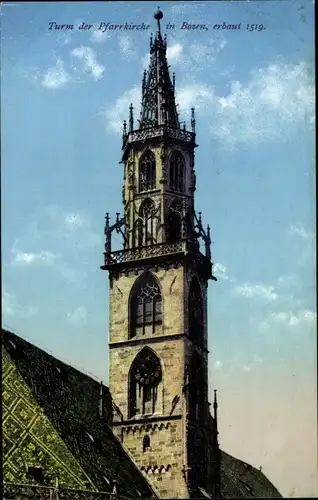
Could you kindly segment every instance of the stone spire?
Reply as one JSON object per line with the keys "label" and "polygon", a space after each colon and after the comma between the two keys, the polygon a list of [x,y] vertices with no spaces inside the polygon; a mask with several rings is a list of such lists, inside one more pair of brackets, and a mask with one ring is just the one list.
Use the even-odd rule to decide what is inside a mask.
{"label": "stone spire", "polygon": [[180,130],[179,120],[175,101],[174,86],[170,78],[166,53],[166,40],[162,38],[161,32],[160,21],[163,16],[162,11],[158,9],[154,16],[157,21],[157,30],[155,40],[150,40],[150,63],[148,71],[144,78],[142,89],[142,101],[140,121],[140,129],[164,125],[176,129]]}

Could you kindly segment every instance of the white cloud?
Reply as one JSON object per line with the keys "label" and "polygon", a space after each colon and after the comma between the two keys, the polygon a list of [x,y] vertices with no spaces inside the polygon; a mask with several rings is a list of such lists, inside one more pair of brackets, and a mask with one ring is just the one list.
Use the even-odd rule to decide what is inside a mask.
{"label": "white cloud", "polygon": [[142,70],[148,69],[150,61],[150,55],[148,52],[147,54],[143,56],[141,60],[141,64]]}
{"label": "white cloud", "polygon": [[69,231],[73,231],[80,227],[82,227],[85,223],[85,219],[83,215],[84,214],[77,213],[71,214],[66,214],[64,218],[65,226]]}
{"label": "white cloud", "polygon": [[234,289],[234,293],[235,293],[243,297],[250,298],[260,298],[270,302],[274,301],[278,299],[278,294],[273,290],[275,290],[273,286],[269,285],[258,284],[254,284],[246,283],[247,284],[237,285]]}
{"label": "white cloud", "polygon": [[189,84],[179,87],[176,93],[176,101],[178,105],[178,109],[180,113],[189,114],[192,106],[199,110],[203,111],[208,111],[209,107],[213,104],[214,98],[214,92],[212,88],[204,84]]}
{"label": "white cloud", "polygon": [[299,324],[299,318],[296,316],[290,311],[286,312],[275,312],[271,314],[271,319],[275,322],[280,323],[284,323],[290,326],[295,326]]}
{"label": "white cloud", "polygon": [[[89,47],[82,46],[77,48],[76,48],[71,51],[71,55],[80,62],[80,70],[88,74],[96,81],[100,80],[103,76],[105,69],[106,68],[97,62],[97,56],[94,50]],[[76,63],[73,67],[75,73],[78,69]]]}
{"label": "white cloud", "polygon": [[5,315],[10,316],[14,316],[16,307],[15,301],[16,299],[15,295],[12,294],[8,292],[4,291],[2,294],[2,313]]}
{"label": "white cloud", "polygon": [[83,307],[79,307],[72,312],[68,312],[67,315],[67,320],[74,326],[79,326],[85,322],[87,316],[87,312],[86,308],[82,306]]}
{"label": "white cloud", "polygon": [[118,37],[118,44],[120,53],[127,58],[130,58],[136,55],[135,54],[134,46],[132,38],[126,35],[123,35]]}
{"label": "white cloud", "polygon": [[[187,80],[191,79],[209,66],[213,64],[220,53],[225,47],[227,43],[226,39],[212,38],[205,39],[204,43],[193,42],[189,44],[184,44],[184,41],[178,38],[171,41],[171,40],[168,41],[167,52],[167,59],[169,64],[178,65],[178,74],[182,77],[186,77]],[[189,73],[189,67],[191,67],[191,72]]]}
{"label": "white cloud", "polygon": [[[57,35],[57,41],[60,42],[61,45],[69,45],[72,39],[71,32],[69,31],[65,31],[60,33]],[[56,36],[55,32],[54,35]],[[74,33],[73,31],[72,34]]]}
{"label": "white cloud", "polygon": [[228,276],[226,274],[227,270],[226,266],[223,265],[219,263],[215,263],[213,267],[214,275],[222,279],[228,280]]}
{"label": "white cloud", "polygon": [[98,29],[98,25],[97,25],[95,30],[92,33],[90,40],[93,43],[103,44],[106,40],[110,38],[110,33],[109,35],[108,31],[103,32],[103,31]]}
{"label": "white cloud", "polygon": [[2,313],[5,318],[7,316],[12,317],[16,317],[27,318],[32,317],[39,313],[38,307],[32,306],[21,306],[18,301],[16,295],[5,291],[2,294]]}
{"label": "white cloud", "polygon": [[317,316],[316,312],[309,310],[301,310],[297,312],[287,311],[273,312],[267,320],[268,323],[272,323],[272,322],[284,324],[290,326],[297,326],[305,323],[309,324],[313,324],[317,321]]}
{"label": "white cloud", "polygon": [[64,88],[71,80],[70,76],[65,69],[63,61],[60,59],[58,59],[55,66],[48,69],[43,78],[41,82],[42,86],[48,89],[57,89]]}
{"label": "white cloud", "polygon": [[282,327],[290,327],[294,328],[299,327],[303,328],[306,326],[312,326],[316,324],[317,320],[317,313],[311,310],[307,309],[302,309],[294,311],[290,309],[291,310],[273,312],[264,319],[260,321],[253,320],[254,324],[262,330],[272,329],[279,326]]}
{"label": "white cloud", "polygon": [[[57,206],[51,205],[43,208],[32,217],[30,224],[26,226],[25,234],[15,241],[12,247],[11,252],[12,256],[11,265],[17,269],[41,265],[51,266],[55,275],[59,275],[66,283],[84,287],[86,280],[85,264],[86,260],[86,252],[92,248],[98,247],[103,248],[103,233],[93,231],[89,218],[82,212],[68,212]],[[51,248],[58,251],[62,244],[63,252],[59,253],[53,251],[25,252],[20,249],[34,245],[37,247],[49,243]],[[81,252],[81,256],[79,259],[79,252]]]}
{"label": "white cloud", "polygon": [[314,233],[305,229],[302,225],[298,224],[291,224],[288,229],[288,235],[291,236],[296,236],[302,239],[307,240],[311,239],[314,237]]}
{"label": "white cloud", "polygon": [[174,64],[178,62],[181,58],[181,55],[183,50],[183,46],[182,44],[177,42],[178,43],[171,44],[167,47],[167,51],[166,53],[169,64]]}
{"label": "white cloud", "polygon": [[116,100],[115,105],[109,108],[105,111],[105,115],[108,123],[108,131],[116,133],[122,133],[123,121],[128,118],[129,111],[129,107],[132,102],[135,110],[139,112],[141,100],[141,88],[135,87],[125,92],[121,97]]}
{"label": "white cloud", "polygon": [[[183,80],[181,84],[177,83],[176,100],[180,114],[190,114],[190,107],[195,107],[200,114],[206,116],[208,120],[212,120],[210,130],[212,136],[224,147],[232,149],[240,144],[247,143],[251,145],[266,141],[284,141],[298,125],[309,123],[314,114],[314,87],[306,63],[292,64],[272,64],[267,67],[254,70],[247,82],[233,81],[230,85],[229,91],[222,94],[216,92],[214,87],[196,80],[198,72],[206,68],[207,58],[214,57],[226,46],[226,40],[218,41],[212,39],[205,44],[201,45],[194,43],[188,47],[186,54],[180,41],[175,41],[170,47],[170,55],[175,64],[180,65]],[[108,113],[119,114],[120,105],[127,102],[126,98],[133,92],[132,88],[116,100],[116,104],[108,110]],[[119,133],[120,127],[111,125],[109,131]],[[147,68],[148,55],[142,59],[142,66]],[[188,69],[182,74],[182,68],[188,68],[190,63],[191,69],[190,75]],[[138,98],[137,112],[140,108],[140,101]],[[139,89],[136,95],[140,94]]]}
{"label": "white cloud", "polygon": [[314,87],[305,63],[299,64],[273,64],[257,70],[252,73],[250,81],[245,85],[238,81],[232,82],[229,94],[225,96],[219,96],[215,103],[214,123],[211,127],[211,134],[218,140],[223,142],[228,146],[233,147],[241,143],[253,144],[262,140],[281,141],[286,138],[293,125],[309,123],[314,113]]}
{"label": "white cloud", "polygon": [[45,264],[49,265],[53,264],[56,260],[60,258],[60,256],[50,251],[42,251],[38,253],[30,252],[26,252],[18,251],[12,248],[12,252],[14,256],[12,263],[23,266],[28,266],[34,264]]}
{"label": "white cloud", "polygon": [[41,209],[41,212],[36,214],[28,228],[26,237],[29,243],[30,238],[35,238],[39,240],[53,240],[54,244],[58,240],[63,240],[64,249],[67,242],[71,243],[72,247],[85,249],[102,243],[102,234],[94,232],[91,227],[91,223],[86,214],[82,211],[69,212],[60,207],[54,205],[50,205]]}
{"label": "white cloud", "polygon": [[292,286],[297,286],[299,283],[299,277],[298,279],[296,275],[291,275],[287,274],[289,275],[283,275],[278,278],[277,283],[278,286],[283,287],[289,288]]}
{"label": "white cloud", "polygon": [[228,276],[227,267],[219,263],[215,263],[213,266],[213,274],[219,279],[231,282],[232,283],[236,282],[235,278]]}

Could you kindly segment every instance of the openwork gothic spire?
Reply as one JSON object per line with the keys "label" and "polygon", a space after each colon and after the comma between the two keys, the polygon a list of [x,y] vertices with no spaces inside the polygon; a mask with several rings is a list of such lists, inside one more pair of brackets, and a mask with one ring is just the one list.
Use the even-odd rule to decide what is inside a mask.
{"label": "openwork gothic spire", "polygon": [[140,119],[140,129],[148,128],[155,126],[166,125],[175,129],[180,129],[179,120],[175,102],[174,89],[174,84],[171,82],[166,55],[166,41],[162,38],[160,26],[160,21],[164,14],[158,9],[154,17],[157,21],[157,30],[155,40],[150,39],[150,63],[148,72],[144,74],[142,89],[142,103]]}

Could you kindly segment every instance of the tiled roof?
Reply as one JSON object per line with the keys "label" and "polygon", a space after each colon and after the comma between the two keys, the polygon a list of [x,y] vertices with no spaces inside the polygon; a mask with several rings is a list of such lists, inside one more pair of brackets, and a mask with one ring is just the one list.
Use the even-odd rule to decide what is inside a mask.
{"label": "tiled roof", "polygon": [[282,498],[282,496],[273,485],[261,471],[242,461],[222,451],[221,452],[221,496],[224,498],[250,498],[254,497],[259,498]]}
{"label": "tiled roof", "polygon": [[[156,497],[150,486],[126,453],[108,425],[112,418],[112,399],[108,388],[103,385],[103,417],[99,416],[100,400],[100,383],[72,367],[58,360],[49,354],[18,336],[6,330],[2,330],[2,342],[6,352],[10,357],[23,379],[31,390],[34,397],[69,449],[99,491],[110,491],[113,481],[117,482],[117,495],[128,498],[147,498]],[[278,491],[260,470],[220,450],[221,466],[220,482],[221,486],[221,497],[226,498],[283,498]],[[200,491],[198,497],[207,496]]]}
{"label": "tiled roof", "polygon": [[112,417],[112,401],[108,388],[103,385],[103,417],[99,413],[101,384],[72,367],[58,360],[49,354],[18,336],[6,330],[2,330],[2,342],[13,363],[31,391],[38,404],[54,426],[68,448],[99,491],[109,491],[113,483],[117,481],[117,495],[125,497],[136,498],[140,497],[145,498],[155,497],[151,487],[128,456],[108,425]]}

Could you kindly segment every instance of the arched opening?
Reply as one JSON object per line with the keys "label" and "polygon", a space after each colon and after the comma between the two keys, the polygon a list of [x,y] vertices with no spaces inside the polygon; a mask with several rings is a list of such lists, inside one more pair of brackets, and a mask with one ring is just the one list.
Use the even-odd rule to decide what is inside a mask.
{"label": "arched opening", "polygon": [[158,393],[158,388],[162,380],[162,372],[160,360],[156,354],[150,348],[145,347],[137,355],[131,366],[129,377],[128,415],[130,419],[135,416],[149,415],[153,414],[157,411]]}
{"label": "arched opening", "polygon": [[153,153],[148,149],[142,156],[139,163],[139,192],[155,189],[156,185],[156,166],[155,157]]}
{"label": "arched opening", "polygon": [[180,240],[181,238],[182,229],[181,218],[180,214],[176,212],[171,212],[168,217],[167,230],[167,239],[168,243],[174,243]]}
{"label": "arched opening", "polygon": [[135,336],[138,334],[155,333],[157,327],[162,324],[162,295],[158,281],[152,273],[145,273],[136,280],[131,291],[130,302],[130,338]]}
{"label": "arched opening", "polygon": [[139,211],[139,219],[137,227],[138,231],[138,246],[144,246],[151,245],[156,243],[156,232],[157,228],[155,212],[155,204],[151,199],[147,198],[141,205]]}
{"label": "arched opening", "polygon": [[143,451],[144,453],[150,449],[150,437],[147,435],[145,435],[143,439]]}
{"label": "arched opening", "polygon": [[184,191],[185,163],[185,161],[182,155],[179,151],[174,151],[170,157],[169,166],[169,188],[175,191],[182,192]]}
{"label": "arched opening", "polygon": [[203,302],[200,284],[196,276],[192,280],[190,286],[188,300],[188,314],[189,322],[188,326],[189,330],[188,331],[190,339],[202,346],[204,339],[204,323]]}

